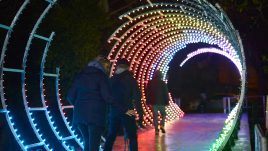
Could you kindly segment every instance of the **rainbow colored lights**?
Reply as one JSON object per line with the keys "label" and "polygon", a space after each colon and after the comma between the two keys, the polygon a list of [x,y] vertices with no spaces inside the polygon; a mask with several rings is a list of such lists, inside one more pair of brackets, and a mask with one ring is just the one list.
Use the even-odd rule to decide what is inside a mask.
{"label": "rainbow colored lights", "polygon": [[[3,47],[1,55],[1,86],[0,84],[1,92],[1,114],[4,113],[8,125],[15,138],[22,150],[47,150],[51,151],[55,149],[60,150],[64,149],[65,150],[71,151],[75,145],[83,147],[83,144],[81,140],[71,127],[64,114],[63,109],[73,108],[69,106],[64,106],[60,102],[59,87],[58,89],[59,81],[59,69],[57,69],[57,74],[49,73],[44,72],[46,56],[55,33],[53,31],[49,37],[42,36],[37,34],[37,30],[45,16],[55,3],[55,0],[46,0],[47,7],[44,10],[36,22],[33,27],[30,35],[27,42],[22,61],[20,63],[23,69],[5,68],[4,65],[5,61],[4,60],[6,53],[9,40],[14,27],[18,19],[22,12],[26,7],[26,5],[30,3],[29,0],[25,0],[18,11],[12,22],[10,26],[0,24],[0,27],[7,30],[6,38]],[[29,53],[31,50],[31,44],[35,38],[44,42],[46,45],[43,51],[43,55],[40,61],[40,93],[41,99],[39,103],[37,100],[32,100],[28,99],[27,87],[28,88],[26,76],[30,74],[27,69],[27,64]],[[18,114],[23,113],[21,112],[16,113],[14,110],[9,110],[8,105],[12,103],[7,96],[7,99],[4,92],[4,84],[8,85],[2,79],[9,78],[3,73],[12,74],[17,74],[21,77],[19,83],[21,88],[22,98],[21,100],[23,103],[25,114],[25,119],[28,119],[29,124],[22,127],[18,127],[16,123],[21,123],[21,121],[15,121],[18,120]],[[44,79],[50,79],[46,77],[56,78],[55,82],[56,92],[56,99],[62,118],[61,120],[63,121],[65,125],[59,129],[59,125],[56,125],[60,122],[52,113],[52,108],[46,100]],[[54,139],[51,138],[49,133],[54,134]],[[48,123],[48,126],[44,125],[44,121]],[[35,101],[35,106],[31,105]],[[23,133],[23,131],[27,131],[27,133]],[[27,120],[23,122],[27,123]],[[43,116],[44,119],[40,118]]]}
{"label": "rainbow colored lights", "polygon": [[[215,45],[219,48],[203,48],[189,54],[185,60],[181,63],[181,66],[193,57],[199,54],[208,52],[215,53],[225,56],[233,62],[237,68],[241,76],[241,92],[240,103],[243,102],[246,67],[245,64],[245,58],[243,52],[243,48],[238,34],[228,18],[219,6],[215,7],[206,1],[204,0],[190,0],[186,1],[182,0],[170,0],[162,2],[153,2],[148,0],[149,5],[144,5],[129,11],[120,16],[119,19],[125,21],[110,37],[108,41],[113,46],[108,58],[113,61],[112,70],[112,74],[116,65],[116,61],[120,58],[127,58],[131,63],[131,69],[140,86],[142,93],[144,111],[147,115],[145,119],[145,124],[152,125],[152,113],[149,107],[146,106],[146,89],[147,83],[152,77],[155,70],[160,70],[164,75],[164,80],[167,81],[168,64],[173,58],[175,54],[187,46],[187,44],[198,43],[206,43],[211,45]],[[172,117],[182,117],[184,113],[172,103],[167,110],[168,112],[168,121],[175,118]],[[232,130],[231,128],[224,132],[229,135],[220,136],[220,141],[216,141],[217,146],[224,146],[229,137],[228,137]],[[237,117],[240,110],[240,107],[232,111],[232,117]],[[232,125],[237,122],[235,120],[232,122],[227,122],[226,125]]]}
{"label": "rainbow colored lights", "polygon": [[[168,65],[178,51],[182,51],[188,44],[197,43],[205,43],[218,46],[215,48],[201,48],[188,54],[186,58],[180,64],[181,68],[190,59],[202,53],[216,53],[226,57],[234,63],[240,73],[241,79],[241,92],[239,101],[226,120],[225,124],[219,137],[211,147],[211,151],[223,150],[229,139],[237,122],[245,94],[246,72],[245,60],[242,43],[239,35],[224,12],[219,5],[213,6],[205,0],[165,0],[162,2],[154,2],[147,0],[148,4],[136,8],[125,13],[118,18],[125,21],[110,37],[107,41],[113,46],[108,57],[113,62],[111,74],[113,74],[116,65],[116,61],[120,58],[127,58],[131,63],[130,69],[134,74],[134,76],[137,80],[142,93],[142,106],[145,114],[143,124],[146,125],[152,125],[153,121],[151,108],[146,105],[146,87],[148,82],[152,77],[155,70],[160,70],[164,75],[164,79],[167,83],[167,73],[169,69]],[[0,93],[1,97],[0,114],[4,118],[20,147],[23,151],[32,150],[72,150],[78,146],[83,147],[83,143],[75,129],[71,125],[65,112],[67,110],[72,110],[73,106],[69,105],[62,101],[60,96],[59,73],[59,68],[56,69],[56,73],[45,73],[45,62],[48,50],[55,34],[53,31],[48,38],[37,34],[37,30],[45,16],[57,0],[44,0],[47,6],[36,22],[28,39],[24,54],[21,62],[17,62],[23,67],[19,69],[5,67],[5,57],[10,37],[14,27],[23,11],[30,2],[29,0],[25,0],[19,9],[10,26],[4,25],[0,23],[0,30],[8,31],[3,46],[0,61],[1,70],[0,71]],[[28,86],[26,77],[29,73],[27,65],[28,57],[34,38],[46,43],[40,63],[40,77],[39,81],[40,95],[40,100],[35,102],[27,97],[29,95],[27,91]],[[18,126],[18,113],[9,106],[12,102],[5,93],[5,89],[4,85],[8,85],[4,80],[9,77],[4,74],[11,74],[18,75],[21,79],[17,81],[20,86],[21,99],[23,111],[27,123],[25,127]],[[167,113],[166,123],[183,116],[184,112],[175,104],[170,94],[170,106],[166,109]],[[48,85],[45,81],[53,79],[55,92],[55,98],[50,100],[45,95]],[[56,110],[49,105],[56,103]],[[24,129],[27,129],[28,133],[23,133]],[[34,103],[38,104],[33,106]]]}
{"label": "rainbow colored lights", "polygon": [[199,49],[187,55],[187,58],[181,62],[180,66],[182,67],[188,60],[196,56],[197,55],[204,53],[216,53],[224,56],[229,59],[234,63],[238,70],[240,74],[241,77],[242,72],[242,68],[241,63],[237,56],[232,56],[228,53],[224,51],[214,48],[202,48],[200,49]]}

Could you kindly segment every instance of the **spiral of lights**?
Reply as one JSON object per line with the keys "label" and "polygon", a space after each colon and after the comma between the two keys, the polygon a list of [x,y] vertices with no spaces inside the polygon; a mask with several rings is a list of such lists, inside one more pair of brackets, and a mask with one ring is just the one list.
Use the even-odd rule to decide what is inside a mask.
{"label": "spiral of lights", "polygon": [[[22,4],[20,8],[17,12],[9,27],[8,25],[0,24],[0,28],[3,29],[7,30],[7,32],[4,43],[2,49],[0,61],[1,71],[0,69],[1,75],[0,73],[1,78],[0,85],[1,103],[0,113],[1,113],[5,114],[5,118],[12,133],[15,137],[16,140],[21,148],[25,148],[27,147],[25,144],[25,143],[18,130],[18,127],[15,126],[15,122],[13,121],[12,112],[11,114],[8,108],[7,102],[7,100],[5,96],[4,89],[4,73],[5,69],[7,71],[9,70],[4,68],[4,63],[5,55],[7,50],[7,46],[9,42],[12,32],[12,31],[16,24],[18,19],[22,13],[24,9],[25,9],[29,2],[29,0],[25,0],[23,4]],[[19,69],[18,71],[20,71]]]}
{"label": "spiral of lights", "polygon": [[[167,78],[168,64],[172,60],[176,53],[185,48],[188,44],[201,42],[219,46],[218,48],[204,49],[200,49],[187,55],[181,66],[189,60],[197,55],[204,53],[216,53],[225,56],[235,64],[241,76],[241,93],[239,102],[226,119],[225,124],[219,137],[211,147],[211,150],[222,150],[227,142],[236,124],[244,97],[245,89],[245,76],[246,72],[245,59],[242,44],[238,33],[234,28],[230,21],[221,8],[216,4],[216,8],[205,0],[167,0],[164,2],[152,2],[147,0],[148,4],[139,7],[127,12],[118,18],[126,21],[111,36],[108,41],[113,46],[108,58],[113,61],[112,72],[113,73],[116,65],[116,61],[120,58],[127,58],[131,63],[130,68],[138,82],[142,92],[142,106],[145,114],[144,119],[144,125],[152,125],[152,111],[146,104],[146,94],[145,96],[147,82],[151,79],[156,69],[159,70],[164,74],[164,79],[167,83]],[[22,69],[12,68],[5,67],[5,57],[11,34],[16,23],[22,12],[31,1],[25,0],[15,16],[10,26],[5,25],[0,23],[0,28],[7,31],[1,54],[0,63],[1,67],[0,74],[1,78],[0,85],[1,104],[0,109],[0,114],[3,114],[11,131],[22,150],[36,150],[41,148],[45,150],[53,150],[56,145],[58,149],[73,150],[72,146],[83,146],[82,142],[71,125],[68,118],[65,114],[64,110],[73,109],[73,107],[60,99],[59,68],[56,69],[56,73],[48,73],[44,72],[46,56],[55,33],[53,31],[48,38],[37,34],[37,30],[42,20],[57,0],[45,0],[48,5],[36,22],[34,26],[27,42],[22,62]],[[27,98],[26,74],[28,74],[27,67],[27,61],[32,42],[35,38],[45,42],[46,46],[43,51],[43,56],[40,65],[40,93],[41,99],[38,106],[31,106],[29,102],[34,101]],[[20,114],[13,110],[10,110],[8,104],[13,103],[5,95],[4,79],[7,72],[20,75],[21,79],[21,90],[24,109],[28,124],[27,129],[30,129],[29,133],[34,137],[25,141],[26,135],[21,133],[25,127],[18,127],[16,123],[19,121],[12,118]],[[46,86],[44,79],[55,79],[56,98],[55,99],[61,119],[53,118],[55,114],[51,113],[52,109],[47,102],[45,95],[45,90]],[[167,122],[184,115],[184,113],[172,100],[171,94],[170,97],[170,105],[167,109]],[[48,125],[42,125],[43,121],[38,115],[43,114]],[[53,134],[53,139],[49,140],[46,138],[51,138],[51,134],[45,133],[44,128]],[[65,123],[59,129],[59,123]]]}
{"label": "spiral of lights", "polygon": [[[236,123],[244,96],[245,90],[245,75],[246,71],[245,60],[242,44],[239,35],[224,12],[219,5],[213,6],[205,0],[170,0],[162,2],[147,0],[148,4],[133,9],[118,17],[125,22],[109,37],[108,42],[113,46],[108,57],[113,62],[112,69],[112,73],[114,72],[117,60],[120,58],[125,58],[131,62],[130,68],[138,82],[141,89],[143,109],[146,114],[144,124],[152,125],[152,111],[146,104],[146,87],[148,82],[152,77],[156,70],[160,70],[164,75],[164,80],[167,81],[168,64],[174,58],[175,54],[187,46],[187,44],[198,43],[206,43],[211,45],[215,45],[220,49],[201,49],[188,55],[186,59],[182,62],[181,66],[187,61],[198,54],[207,52],[220,54],[231,60],[237,68],[241,77],[241,94],[239,103],[232,113],[232,121]],[[183,116],[184,112],[179,109],[177,105],[171,103],[168,109],[168,117],[167,121]],[[220,150],[225,146],[226,142],[231,134],[234,124],[230,124],[233,125],[228,130],[224,138],[220,138],[212,146],[212,150]]]}
{"label": "spiral of lights", "polygon": [[[0,113],[3,114],[12,133],[22,150],[60,150],[64,149],[69,151],[74,150],[73,146],[79,146],[83,149],[83,143],[68,120],[68,118],[65,114],[64,110],[69,109],[73,109],[73,106],[69,105],[63,105],[67,102],[62,102],[60,97],[59,80],[59,69],[57,68],[56,73],[48,73],[44,71],[47,53],[55,35],[54,31],[47,37],[37,34],[37,30],[48,12],[56,2],[56,0],[45,0],[47,7],[43,11],[35,23],[29,36],[25,49],[21,64],[22,68],[21,69],[5,67],[5,58],[10,38],[16,24],[23,11],[30,2],[29,0],[25,0],[16,14],[10,26],[0,24],[0,29],[3,29],[7,31],[6,37],[2,48],[0,64],[1,66],[1,80],[0,84],[1,104]],[[45,49],[44,47],[42,58],[40,62],[40,95],[41,99],[38,103],[39,105],[32,106],[30,103],[37,100],[32,100],[28,99],[27,88],[28,88],[26,82],[32,79],[26,79],[26,75],[30,74],[27,68],[28,57],[31,50],[31,46],[33,42],[33,39],[37,39],[46,44]],[[13,104],[11,100],[5,96],[5,89],[4,85],[7,85],[4,80],[6,78],[5,73],[19,74],[20,78],[20,84],[22,96],[21,101],[23,104],[26,120],[22,121],[17,120],[18,115],[22,113],[20,112],[9,109],[9,104]],[[55,114],[51,112],[53,107],[50,106],[46,99],[45,90],[46,86],[44,80],[46,79],[50,79],[54,80],[56,98],[54,99],[57,103],[61,119],[55,118]],[[25,127],[19,127],[17,123],[24,122]],[[26,129],[28,133],[20,133]],[[59,123],[64,123],[64,125],[60,127]],[[13,116],[17,118],[15,121]],[[42,124],[46,122],[49,124]]]}

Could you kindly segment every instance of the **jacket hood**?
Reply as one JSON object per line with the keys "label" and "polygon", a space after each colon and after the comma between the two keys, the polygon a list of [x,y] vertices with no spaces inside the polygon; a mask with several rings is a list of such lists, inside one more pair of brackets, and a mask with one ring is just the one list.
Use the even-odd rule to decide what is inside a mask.
{"label": "jacket hood", "polygon": [[115,72],[115,74],[120,74],[128,70],[127,68],[117,68]]}
{"label": "jacket hood", "polygon": [[106,74],[107,74],[104,68],[103,67],[98,61],[94,60],[90,62],[89,62],[87,66],[87,67],[91,67],[96,68],[100,70]]}

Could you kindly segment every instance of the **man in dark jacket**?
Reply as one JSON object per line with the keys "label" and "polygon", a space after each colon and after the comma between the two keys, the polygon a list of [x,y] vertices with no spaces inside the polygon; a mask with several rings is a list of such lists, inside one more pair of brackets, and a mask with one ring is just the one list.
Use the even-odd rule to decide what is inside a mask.
{"label": "man in dark jacket", "polygon": [[73,118],[73,124],[80,130],[84,140],[84,151],[99,151],[101,133],[103,132],[104,127],[106,123],[105,120],[106,112],[106,108],[107,104],[113,103],[113,98],[111,92],[109,81],[108,72],[109,72],[110,62],[106,58],[102,57],[97,57],[96,59],[88,63],[88,64],[76,77],[67,95],[67,99],[70,103],[74,105]]}
{"label": "man in dark jacket", "polygon": [[123,108],[119,108],[115,106],[111,105],[111,109],[109,115],[109,123],[108,136],[105,144],[104,151],[111,151],[118,131],[120,125],[122,124],[123,127],[130,144],[130,151],[138,151],[137,134],[137,128],[135,119],[135,115],[134,106],[136,106],[138,113],[142,115],[141,106],[141,97],[137,82],[134,78],[131,72],[128,70],[130,65],[126,59],[121,59],[117,61],[117,65],[115,75],[111,78],[112,92],[114,99],[123,106]]}
{"label": "man in dark jacket", "polygon": [[163,81],[162,80],[162,74],[161,72],[157,70],[154,74],[152,80],[151,79],[148,83],[147,90],[147,104],[152,105],[153,105],[153,116],[154,120],[155,134],[157,135],[159,134],[158,121],[158,112],[159,110],[162,117],[162,119],[160,123],[160,129],[164,134],[165,132],[165,128],[164,130],[165,123],[165,119],[166,115],[165,106],[167,106],[169,104],[169,100],[167,84]]}

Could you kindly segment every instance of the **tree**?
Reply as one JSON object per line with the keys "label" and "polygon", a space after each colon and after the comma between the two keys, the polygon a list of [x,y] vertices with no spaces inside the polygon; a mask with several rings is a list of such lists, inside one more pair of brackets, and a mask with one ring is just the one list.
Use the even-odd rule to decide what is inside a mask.
{"label": "tree", "polygon": [[266,37],[264,36],[268,34],[268,28],[267,30],[268,22],[268,2],[265,0],[224,0],[226,1],[219,0],[215,0],[212,2],[218,2],[224,9],[227,13],[234,25],[236,29],[238,29],[241,36],[244,47],[246,57],[248,66],[253,66],[258,76],[259,94],[263,95],[267,93],[267,89],[266,86],[268,79],[266,78],[268,73],[265,71],[268,67],[266,57],[268,56],[267,52],[266,41]]}
{"label": "tree", "polygon": [[51,72],[55,72],[56,67],[61,67],[61,82],[64,86],[63,87],[63,92],[65,93],[73,79],[74,75],[82,69],[88,62],[101,53],[101,46],[104,42],[102,40],[103,30],[109,28],[113,23],[113,21],[109,19],[107,13],[105,13],[105,9],[101,9],[100,4],[98,0],[74,0],[70,1],[65,1],[58,4],[55,7],[49,15],[44,24],[43,32],[47,32],[52,30],[56,32],[56,35],[51,45],[50,51],[48,53],[47,63],[46,64],[47,70],[51,70]]}

